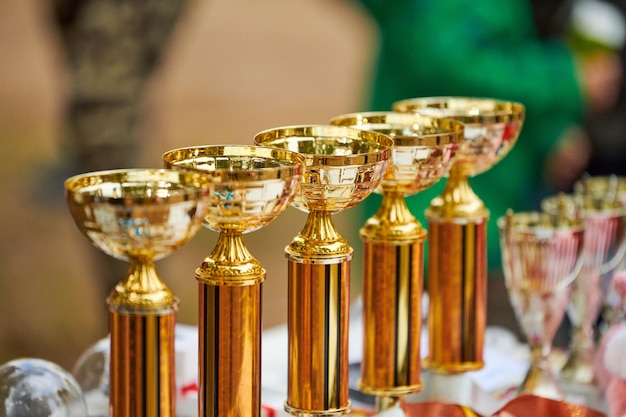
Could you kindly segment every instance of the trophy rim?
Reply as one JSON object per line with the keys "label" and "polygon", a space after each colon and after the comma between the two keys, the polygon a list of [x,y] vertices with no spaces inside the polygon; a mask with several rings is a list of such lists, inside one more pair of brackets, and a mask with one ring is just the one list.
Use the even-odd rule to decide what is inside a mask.
{"label": "trophy rim", "polygon": [[[367,197],[380,183],[383,179],[385,170],[392,157],[393,139],[387,135],[380,133],[341,126],[314,124],[316,125],[297,125],[277,127],[265,130],[255,134],[254,141],[258,145],[288,149],[291,145],[297,147],[305,158],[305,170],[296,196],[291,204],[294,208],[307,213],[314,211],[324,211],[332,214],[353,207]],[[308,141],[315,142],[326,140],[341,145],[349,145],[354,141],[365,143],[369,148],[362,151],[357,149],[346,155],[340,155],[304,152],[299,149],[300,145]],[[369,175],[359,176],[360,180],[343,184],[330,184],[320,181],[319,170],[333,170],[352,167],[366,167],[374,175],[366,181]],[[343,187],[347,189],[351,184],[352,188],[351,196],[312,192],[312,189],[321,189]],[[367,189],[356,185],[368,183]],[[380,173],[375,167],[380,167]]]}
{"label": "trophy rim", "polygon": [[390,159],[394,142],[392,138],[387,135],[377,132],[357,129],[341,126],[318,124],[294,125],[275,127],[258,132],[254,137],[254,141],[258,146],[276,147],[282,149],[287,149],[283,145],[287,145],[289,140],[295,141],[301,139],[351,139],[376,144],[379,148],[369,152],[355,153],[348,155],[337,155],[317,153],[308,153],[294,150],[305,157],[305,166],[343,166],[372,164]]}
{"label": "trophy rim", "polygon": [[564,232],[570,233],[579,231],[584,233],[584,220],[580,218],[572,218],[560,216],[556,216],[547,212],[537,210],[535,211],[532,210],[528,211],[522,211],[516,212],[510,211],[497,219],[497,224],[498,228],[501,232],[512,231],[523,234],[534,234],[538,231],[551,231],[555,233]]}
{"label": "trophy rim", "polygon": [[610,217],[622,217],[626,216],[626,207],[618,200],[607,199],[590,194],[572,193],[560,193],[549,196],[543,198],[540,203],[542,210],[552,215],[562,214],[572,217],[590,218],[599,215]]}
{"label": "trophy rim", "polygon": [[[201,145],[173,149],[163,154],[163,160],[166,166],[191,170],[205,173],[213,178],[216,185],[227,186],[237,189],[248,189],[258,183],[279,181],[283,183],[283,194],[276,201],[277,210],[273,210],[271,215],[267,213],[260,215],[258,213],[252,214],[227,215],[220,210],[215,211],[210,207],[202,223],[207,229],[218,232],[225,230],[236,230],[244,234],[250,233],[264,227],[278,217],[289,205],[297,193],[298,186],[304,173],[305,157],[299,153],[285,149],[260,146],[236,144]],[[223,167],[198,166],[197,162],[204,158],[215,159],[222,158],[234,160],[248,158],[251,162],[259,158],[275,161],[277,165],[256,167]],[[277,204],[284,199],[288,204]]]}
{"label": "trophy rim", "polygon": [[[458,109],[463,114],[445,114],[441,117],[452,118],[467,124],[488,124],[519,121],[522,122],[525,117],[525,107],[521,102],[485,97],[453,96],[432,96],[430,97],[420,97],[404,99],[394,102],[392,106],[393,110],[401,112],[411,112],[420,113],[420,110],[425,108],[444,109]],[[493,104],[493,108],[482,110],[482,107],[489,103]],[[467,103],[475,103],[475,106],[467,106]],[[465,103],[465,105],[457,105],[459,103]]]}
{"label": "trophy rim", "polygon": [[[205,195],[212,180],[199,172],[188,170],[177,170],[161,168],[122,168],[87,172],[71,176],[64,181],[65,194],[68,199],[79,194],[83,203],[104,202],[123,204],[152,204],[175,203],[181,201],[189,200],[189,196],[200,194]],[[100,196],[84,192],[84,188],[109,183],[122,184],[126,182],[145,182],[178,184],[184,186],[175,193],[166,195],[161,194],[148,196]],[[154,187],[163,189],[167,187]]]}
{"label": "trophy rim", "polygon": [[[375,129],[364,129],[358,126],[369,124],[373,125],[380,124],[385,124],[413,126],[417,125],[416,134],[410,135],[406,134],[396,134],[392,135],[384,133],[392,138],[394,142],[394,147],[425,146],[439,146],[451,144],[460,144],[465,141],[464,134],[464,126],[462,122],[453,118],[447,117],[437,117],[418,113],[391,111],[368,111],[364,112],[355,112],[343,114],[333,117],[330,121],[330,125],[342,126],[376,132],[382,133]],[[442,131],[419,133],[422,127],[440,129]]]}
{"label": "trophy rim", "polygon": [[[166,168],[189,170],[202,173],[225,180],[236,180],[243,181],[271,179],[302,175],[305,163],[305,157],[299,153],[285,149],[260,146],[237,144],[222,144],[220,145],[202,145],[174,148],[162,154],[162,159]],[[280,165],[248,169],[219,168],[211,169],[194,166],[193,160],[203,157],[217,157],[234,158],[251,157],[264,158],[278,161]]]}
{"label": "trophy rim", "polygon": [[[74,222],[83,235],[97,248],[111,257],[132,263],[140,259],[155,261],[167,256],[195,236],[201,225],[209,195],[211,179],[202,174],[194,171],[145,168],[127,168],[87,172],[69,177],[65,182],[66,201]],[[136,227],[150,227],[150,251],[140,245],[136,247],[129,243],[128,232],[120,233],[128,227],[118,225],[105,231],[103,223],[94,218],[96,207],[107,206],[118,215],[130,216],[129,224],[134,227],[133,222],[137,221]],[[186,225],[185,233],[170,241],[162,232],[153,235],[154,230],[167,229],[158,221],[153,221],[148,214],[183,205],[188,210],[189,220]],[[100,191],[104,185],[120,186],[119,195]],[[133,190],[127,193],[126,189]],[[160,226],[155,229],[151,226]],[[101,238],[108,235],[107,239]]]}
{"label": "trophy rim", "polygon": [[624,205],[626,205],[626,176],[614,175],[602,175],[594,176],[586,175],[574,183],[573,189],[574,193],[578,193],[584,195],[590,195],[596,198],[609,198],[620,201]]}

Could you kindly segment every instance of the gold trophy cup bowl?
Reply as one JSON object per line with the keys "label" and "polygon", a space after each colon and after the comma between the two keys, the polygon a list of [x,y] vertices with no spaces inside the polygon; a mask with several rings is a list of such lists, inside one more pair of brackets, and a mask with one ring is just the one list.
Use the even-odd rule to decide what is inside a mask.
{"label": "gold trophy cup bowl", "polygon": [[506,156],[516,143],[524,121],[525,111],[523,104],[487,98],[457,97],[428,97],[402,100],[393,104],[393,110],[401,112],[414,112],[433,117],[444,118],[452,118],[465,124],[464,142],[460,149],[449,176],[446,188],[440,198],[436,198],[429,209],[433,215],[470,218],[474,215],[482,215],[485,209],[482,203],[469,187],[467,178],[478,175],[488,170]]}
{"label": "gold trophy cup bowl", "polygon": [[287,247],[289,291],[288,326],[289,349],[288,394],[285,408],[288,413],[297,416],[324,416],[343,415],[349,411],[348,388],[348,325],[350,260],[353,251],[346,239],[341,236],[333,224],[331,215],[356,205],[378,187],[385,174],[393,144],[392,138],[380,133],[328,125],[280,127],[263,131],[254,136],[256,144],[291,150],[302,154],[305,159],[305,170],[300,187],[292,205],[308,214],[304,228]]}
{"label": "gold trophy cup bowl", "polygon": [[524,106],[518,103],[485,98],[453,97],[411,98],[394,103],[393,110],[403,112],[415,112],[433,117],[453,118],[464,124],[464,140],[451,169],[444,189],[441,195],[433,199],[426,212],[429,234],[428,277],[429,308],[428,315],[429,351],[425,361],[425,367],[440,374],[458,373],[482,368],[486,319],[486,287],[487,279],[486,230],[489,211],[468,184],[468,178],[486,171],[505,156],[514,146],[521,130],[525,113]]}
{"label": "gold trophy cup bowl", "polygon": [[560,372],[560,378],[567,382],[589,384],[593,382],[595,373],[595,341],[598,334],[596,327],[597,320],[608,294],[610,280],[612,273],[623,258],[626,247],[626,207],[617,201],[615,193],[609,198],[580,188],[578,193],[572,195],[560,194],[545,198],[542,203],[543,210],[553,215],[565,215],[571,218],[581,218],[585,226],[585,238],[582,255],[582,268],[575,282],[572,296],[566,313],[572,324],[572,336],[567,360]]}
{"label": "gold trophy cup bowl", "polygon": [[260,391],[261,319],[262,283],[266,275],[265,270],[244,244],[243,235],[265,227],[289,206],[299,187],[303,171],[304,157],[285,149],[240,145],[217,145],[182,148],[169,151],[162,156],[166,167],[197,171],[213,178],[213,185],[204,224],[209,229],[219,233],[218,242],[196,271],[196,277],[199,283],[199,409],[202,416],[260,415],[261,405]]}
{"label": "gold trophy cup bowl", "polygon": [[455,120],[435,118],[414,113],[384,112],[364,112],[341,115],[332,119],[331,124],[384,133],[394,139],[392,160],[379,187],[375,190],[382,194],[382,202],[377,212],[367,220],[360,232],[364,250],[363,273],[363,312],[364,330],[360,390],[377,397],[379,411],[396,405],[402,396],[422,390],[420,350],[420,337],[422,326],[423,248],[427,232],[409,210],[405,198],[427,189],[448,173],[463,139],[463,124]]}
{"label": "gold trophy cup bowl", "polygon": [[71,177],[65,181],[66,199],[72,216],[80,231],[99,249],[111,256],[129,262],[129,275],[114,287],[107,301],[110,310],[109,321],[111,337],[110,382],[110,404],[112,416],[131,416],[130,411],[142,409],[149,414],[175,417],[174,356],[174,333],[177,299],[156,272],[154,262],[176,250],[193,237],[200,227],[206,209],[210,180],[199,173],[151,169],[130,169],[93,172]]}
{"label": "gold trophy cup bowl", "polygon": [[526,212],[510,213],[498,219],[504,276],[509,297],[519,323],[528,340],[531,353],[531,363],[524,380],[517,390],[517,394],[531,394],[558,400],[565,400],[565,393],[554,374],[549,358],[554,336],[564,316],[571,294],[571,289],[582,264],[582,252],[585,229],[582,220],[552,215],[544,212]]}

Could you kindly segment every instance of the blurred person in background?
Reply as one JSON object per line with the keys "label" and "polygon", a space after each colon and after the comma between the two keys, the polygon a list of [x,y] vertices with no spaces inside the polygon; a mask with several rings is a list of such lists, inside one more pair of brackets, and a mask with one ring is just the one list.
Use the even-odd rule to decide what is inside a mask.
{"label": "blurred person in background", "polygon": [[[624,46],[626,38],[626,0],[579,0],[575,5],[572,17],[572,33],[580,53],[592,54],[606,50],[616,51],[619,55],[622,66],[626,65],[626,50]],[[604,176],[611,175],[626,176],[626,82],[624,77],[618,91],[618,98],[616,104],[604,110],[587,114],[583,124],[584,132],[588,137],[592,147],[587,173],[593,176],[600,175]]]}
{"label": "blurred person in background", "polygon": [[[539,200],[544,196],[568,188],[586,170],[592,145],[580,129],[585,117],[610,108],[616,103],[623,70],[617,54],[607,50],[591,54],[577,54],[564,38],[569,22],[571,3],[563,0],[516,0],[494,1],[450,0],[443,1],[427,0],[360,0],[375,20],[379,33],[380,44],[369,108],[373,110],[389,110],[395,101],[408,98],[435,96],[464,96],[485,97],[522,102],[526,108],[526,118],[520,137],[512,151],[490,170],[471,179],[470,183],[491,213],[488,225],[488,261],[491,274],[500,275],[501,261],[496,220],[510,208],[516,211],[538,209]],[[409,199],[409,205],[414,215],[426,226],[424,212],[433,198],[440,194],[446,180]],[[371,196],[360,208],[365,219],[372,215],[379,204],[378,196]]]}
{"label": "blurred person in background", "polygon": [[[53,192],[62,195],[63,190],[58,188],[59,182],[69,176],[80,173],[101,170],[138,167],[140,133],[138,129],[142,114],[142,102],[148,81],[158,66],[171,34],[183,9],[185,0],[155,0],[145,1],[123,0],[54,0],[52,10],[60,33],[69,75],[70,90],[66,108],[65,127],[62,138],[63,168],[50,180],[55,181]],[[102,285],[102,300],[106,297],[115,284],[123,278],[128,270],[128,264],[106,255],[94,249],[95,265],[98,285]]]}

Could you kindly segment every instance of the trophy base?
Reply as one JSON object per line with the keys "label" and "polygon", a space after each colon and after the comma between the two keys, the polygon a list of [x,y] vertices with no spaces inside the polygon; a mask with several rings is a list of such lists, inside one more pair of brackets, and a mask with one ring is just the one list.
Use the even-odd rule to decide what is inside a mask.
{"label": "trophy base", "polygon": [[561,386],[565,392],[565,400],[570,403],[581,404],[591,408],[606,412],[606,404],[602,390],[597,386],[593,384],[586,384],[571,382],[560,381]]}
{"label": "trophy base", "polygon": [[474,410],[482,415],[490,415],[499,408],[500,404],[492,395],[479,387],[474,381],[468,373],[452,373],[448,374],[435,372],[425,369],[422,375],[424,386],[424,390],[420,393],[409,395],[405,397],[407,403],[422,402],[437,402],[460,405]]}
{"label": "trophy base", "polygon": [[350,412],[350,404],[346,407],[338,409],[328,410],[318,410],[320,411],[313,410],[303,410],[292,407],[285,403],[284,406],[284,410],[289,414],[296,417],[335,417],[342,416]]}

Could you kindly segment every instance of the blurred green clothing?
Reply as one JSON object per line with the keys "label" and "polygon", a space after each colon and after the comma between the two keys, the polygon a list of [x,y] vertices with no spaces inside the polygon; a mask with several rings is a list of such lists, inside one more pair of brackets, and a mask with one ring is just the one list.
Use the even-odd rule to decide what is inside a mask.
{"label": "blurred green clothing", "polygon": [[[404,98],[438,96],[461,96],[488,97],[521,102],[526,106],[526,120],[517,144],[503,160],[487,172],[470,179],[471,186],[491,212],[488,228],[488,260],[490,269],[501,269],[501,263],[496,220],[510,208],[516,211],[538,209],[539,198],[550,192],[542,180],[542,171],[547,155],[567,128],[581,121],[584,109],[583,97],[578,83],[572,54],[561,41],[540,39],[536,29],[530,3],[522,0],[393,0],[361,0],[379,26],[380,48],[371,95],[370,110],[390,110],[393,102]],[[432,199],[442,192],[444,179],[430,189],[408,199],[411,212],[427,227],[423,214]],[[374,195],[358,207],[363,220],[374,213],[380,203],[380,196]]]}

